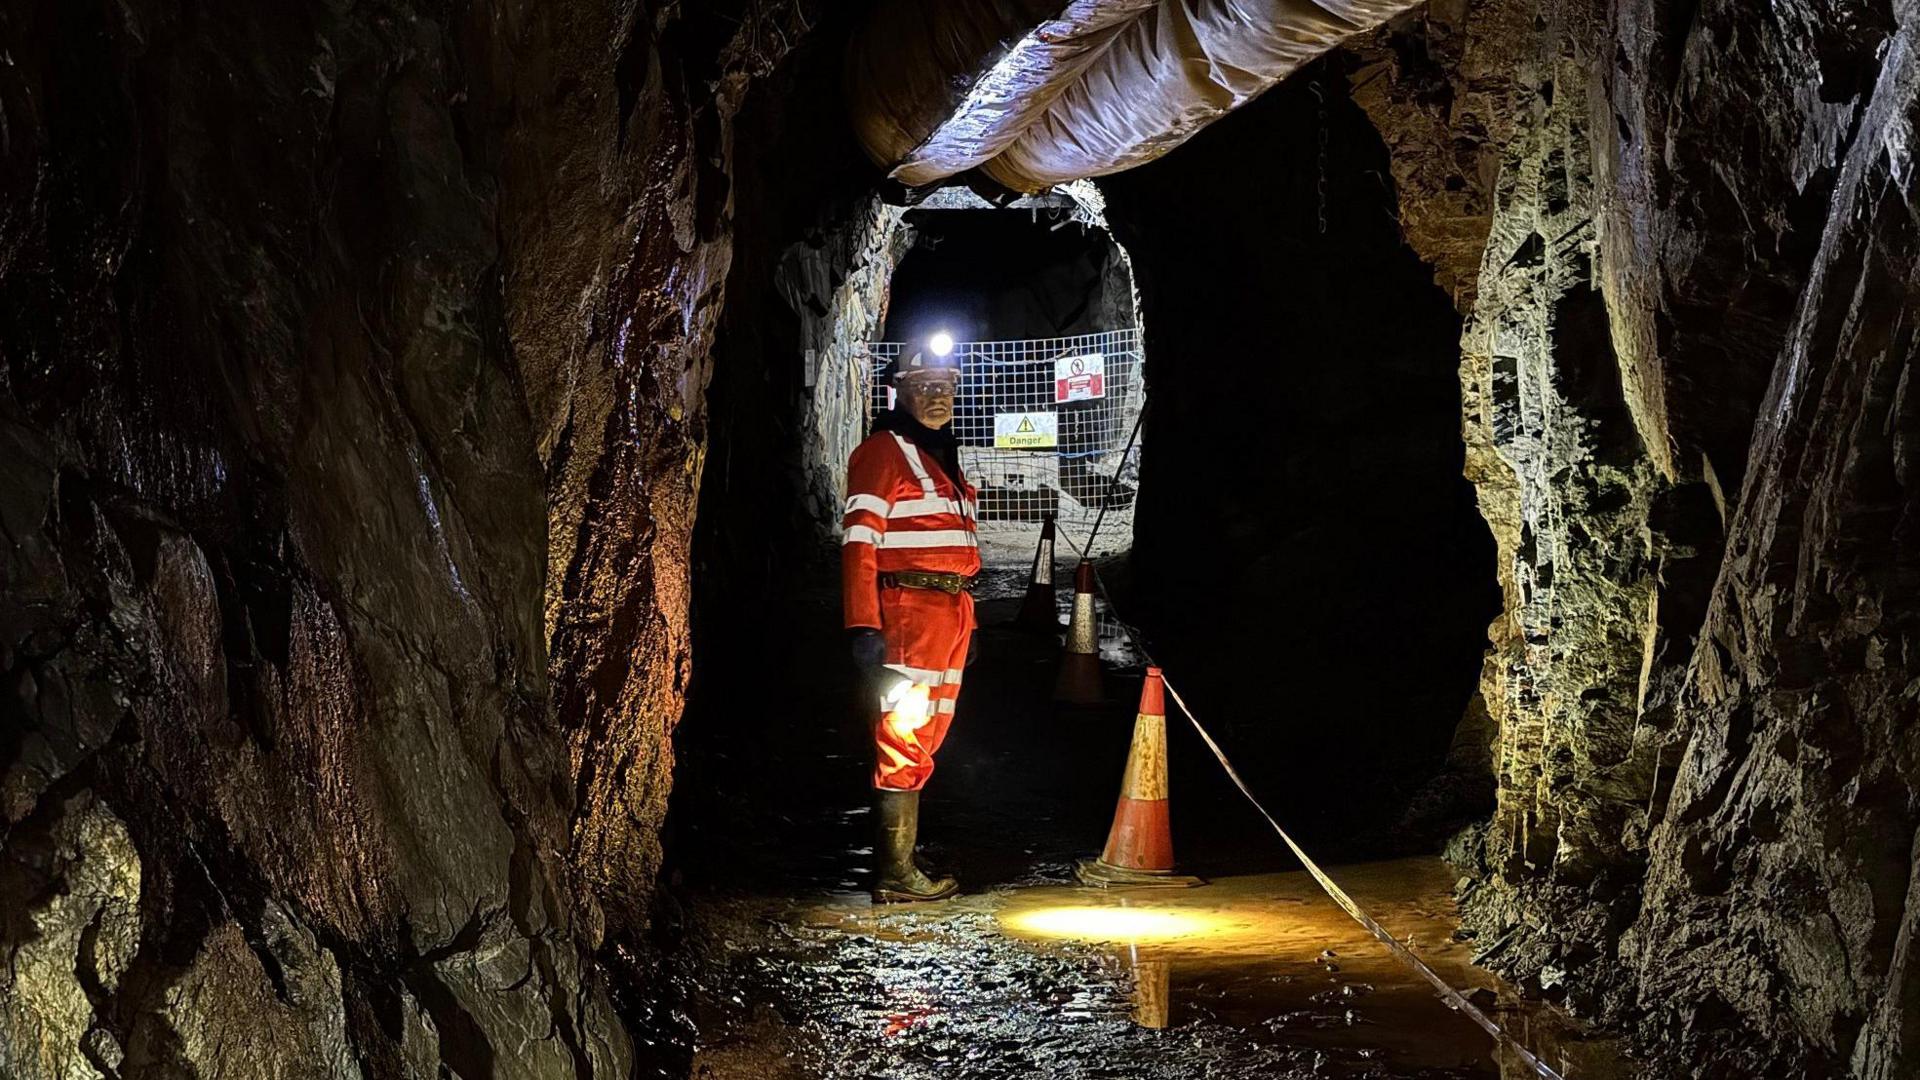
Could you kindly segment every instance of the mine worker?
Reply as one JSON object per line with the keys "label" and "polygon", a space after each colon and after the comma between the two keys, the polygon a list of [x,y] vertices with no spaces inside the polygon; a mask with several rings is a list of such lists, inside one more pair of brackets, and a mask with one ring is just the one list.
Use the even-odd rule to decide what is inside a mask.
{"label": "mine worker", "polygon": [[975,625],[971,587],[981,565],[976,538],[975,490],[963,477],[952,429],[959,368],[949,337],[939,335],[905,348],[892,373],[899,404],[876,418],[875,431],[853,451],[849,463],[842,557],[844,617],[851,651],[876,699],[875,746],[876,877],[872,895],[876,903],[935,900],[954,894],[958,886],[951,877],[930,877],[914,860],[919,800],[952,717]]}

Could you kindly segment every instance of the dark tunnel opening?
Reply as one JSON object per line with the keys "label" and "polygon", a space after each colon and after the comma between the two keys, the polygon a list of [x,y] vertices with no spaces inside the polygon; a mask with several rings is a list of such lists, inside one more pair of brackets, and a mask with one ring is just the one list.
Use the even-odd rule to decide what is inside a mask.
{"label": "dark tunnel opening", "polygon": [[1139,281],[1151,396],[1132,571],[1139,611],[1167,668],[1184,674],[1195,705],[1238,753],[1242,769],[1289,825],[1321,838],[1341,857],[1438,844],[1448,830],[1492,808],[1488,728],[1461,723],[1470,710],[1490,622],[1500,610],[1492,540],[1462,469],[1458,313],[1402,235],[1386,150],[1367,116],[1346,98],[1337,62],[1319,64],[1206,130],[1164,159],[1102,181],[1109,221],[1132,255]]}
{"label": "dark tunnel opening", "polygon": [[1002,209],[911,210],[905,216],[915,241],[892,276],[883,340],[910,341],[944,329],[962,341],[1056,338],[1133,325],[1132,279],[1119,246],[1101,229],[1075,220],[1068,205]]}
{"label": "dark tunnel opening", "polygon": [[[832,359],[766,363],[746,358],[803,355],[824,326],[842,347],[881,335],[892,341],[946,327],[960,336],[1025,337],[1079,332],[1135,317],[1131,285],[1137,273],[1149,397],[1133,558],[1104,563],[1123,609],[1274,810],[1338,860],[1436,849],[1450,831],[1491,809],[1490,731],[1469,718],[1489,621],[1498,610],[1491,541],[1462,473],[1457,313],[1400,235],[1383,147],[1363,113],[1341,98],[1317,107],[1318,77],[1279,88],[1159,162],[1102,182],[1109,224],[1132,258],[1128,269],[1107,233],[1046,209],[874,210],[854,173],[835,177],[823,150],[784,143],[776,117],[795,95],[772,95],[742,116],[752,145],[785,162],[823,154],[811,203],[785,185],[771,208],[741,192],[739,230],[760,241],[740,254],[734,281],[785,271],[817,290],[794,305],[760,289],[731,301],[715,346],[722,358],[710,395],[713,437],[696,546],[695,663],[674,824],[692,837],[745,830],[750,777],[799,766],[780,755],[788,720],[755,704],[766,689],[749,675],[785,657],[783,683],[813,684],[810,707],[852,713],[810,716],[805,724],[833,741],[849,807],[859,803],[860,714],[837,643],[835,525],[821,491],[843,469],[848,440],[822,442],[817,430],[839,424],[865,434],[862,412],[817,407]],[[1274,868],[1290,861],[1189,731],[1175,730],[1176,845],[1217,867]],[[1064,765],[1090,774],[1087,846],[1096,846],[1125,735]],[[1018,731],[970,730],[964,692],[955,740],[1020,743]],[[1292,151],[1325,131],[1325,233],[1319,230],[1322,163]],[[844,831],[817,837],[820,858],[859,839]],[[851,303],[846,282],[865,274],[881,281]],[[670,852],[717,850],[699,841],[667,844]],[[892,235],[856,249],[849,234]]]}

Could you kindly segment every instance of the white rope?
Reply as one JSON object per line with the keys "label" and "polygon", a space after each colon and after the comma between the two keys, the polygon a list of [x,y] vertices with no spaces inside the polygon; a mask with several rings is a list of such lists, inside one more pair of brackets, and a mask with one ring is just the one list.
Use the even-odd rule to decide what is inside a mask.
{"label": "white rope", "polygon": [[[1162,671],[1162,681],[1168,694],[1194,728],[1240,793],[1250,802],[1331,899],[1399,959],[1428,981],[1451,1007],[1463,1013],[1496,1040],[1511,1049],[1544,1080],[1563,1080],[1560,1074],[1525,1047],[1381,925],[1321,868],[1276,820],[1250,789],[1223,751]],[[1141,657],[1158,667],[1135,628],[1121,620],[1097,565],[1093,570],[1097,586],[1113,621],[1127,633]],[[1077,548],[1072,537],[1059,530]]]}

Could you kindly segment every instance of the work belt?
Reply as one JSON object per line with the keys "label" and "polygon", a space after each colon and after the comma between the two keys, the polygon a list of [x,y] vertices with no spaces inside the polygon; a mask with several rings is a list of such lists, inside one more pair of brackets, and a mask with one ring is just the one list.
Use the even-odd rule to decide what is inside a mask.
{"label": "work belt", "polygon": [[892,572],[883,572],[878,575],[878,582],[881,587],[893,587],[935,590],[955,595],[963,591],[972,592],[976,578],[955,573],[901,570]]}

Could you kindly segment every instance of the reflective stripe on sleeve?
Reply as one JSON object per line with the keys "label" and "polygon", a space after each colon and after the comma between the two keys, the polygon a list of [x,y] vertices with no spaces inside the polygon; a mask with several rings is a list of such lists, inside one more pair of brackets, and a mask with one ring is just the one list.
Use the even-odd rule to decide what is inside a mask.
{"label": "reflective stripe on sleeve", "polygon": [[848,498],[845,511],[848,515],[858,511],[868,511],[883,517],[889,516],[890,507],[887,501],[877,496],[866,494],[855,494]]}
{"label": "reflective stripe on sleeve", "polygon": [[865,543],[880,546],[885,546],[885,537],[870,526],[857,525],[847,528],[843,541],[843,545],[855,543]]}
{"label": "reflective stripe on sleeve", "polygon": [[[883,549],[918,549],[948,547],[978,547],[977,536],[972,530],[956,530],[908,531],[890,531],[878,538],[877,546]],[[863,529],[870,534],[874,531],[859,525],[848,531],[848,543],[854,539],[854,529]]]}
{"label": "reflective stripe on sleeve", "polygon": [[[890,510],[885,511],[885,517],[894,518],[920,516],[944,513],[962,515],[964,504],[936,496],[936,497],[902,501],[894,504]],[[964,516],[972,516],[969,512]]]}

